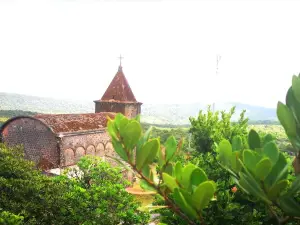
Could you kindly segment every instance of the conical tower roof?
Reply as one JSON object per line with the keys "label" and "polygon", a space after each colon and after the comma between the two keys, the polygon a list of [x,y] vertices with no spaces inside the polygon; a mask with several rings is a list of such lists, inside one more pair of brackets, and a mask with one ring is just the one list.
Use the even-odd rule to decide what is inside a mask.
{"label": "conical tower roof", "polygon": [[111,82],[101,99],[100,101],[107,101],[126,102],[130,102],[137,103],[136,99],[125,76],[122,69],[122,67],[120,64],[118,71]]}

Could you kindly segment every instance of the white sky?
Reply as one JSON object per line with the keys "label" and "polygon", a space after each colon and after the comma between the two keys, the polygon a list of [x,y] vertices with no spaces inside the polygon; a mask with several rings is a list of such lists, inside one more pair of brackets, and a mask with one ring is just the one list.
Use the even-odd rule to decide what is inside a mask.
{"label": "white sky", "polygon": [[[48,0],[27,1],[0,0],[0,92],[9,92],[57,98],[95,100],[101,98],[106,88],[117,71],[119,63],[117,58],[120,53],[124,56],[123,69],[137,99],[145,103],[182,103],[219,101],[226,102],[236,101],[275,108],[278,100],[284,100],[286,92],[291,83],[292,75],[300,72],[300,1],[146,1],[120,1],[98,0],[70,1]],[[216,68],[216,54],[220,54],[222,58],[219,64],[218,82],[214,81]]]}

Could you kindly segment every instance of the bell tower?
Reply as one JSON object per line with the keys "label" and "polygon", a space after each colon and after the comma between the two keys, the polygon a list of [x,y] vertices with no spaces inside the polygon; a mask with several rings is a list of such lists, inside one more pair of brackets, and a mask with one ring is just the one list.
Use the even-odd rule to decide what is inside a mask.
{"label": "bell tower", "polygon": [[133,118],[137,116],[137,115],[141,113],[141,107],[142,103],[137,101],[124,74],[121,62],[122,57],[120,55],[120,64],[117,72],[107,89],[100,100],[95,100],[95,113],[102,112],[110,112],[121,113],[129,118]]}

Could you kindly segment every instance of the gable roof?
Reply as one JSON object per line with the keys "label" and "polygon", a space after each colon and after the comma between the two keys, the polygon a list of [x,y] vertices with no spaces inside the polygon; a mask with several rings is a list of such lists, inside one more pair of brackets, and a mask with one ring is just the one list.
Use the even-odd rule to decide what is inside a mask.
{"label": "gable roof", "polygon": [[102,112],[98,113],[75,114],[40,114],[33,117],[41,121],[49,127],[51,128],[51,129],[54,133],[73,132],[84,131],[95,130],[99,130],[107,127],[107,116],[113,119],[114,118],[116,114],[115,113],[107,112]]}
{"label": "gable roof", "polygon": [[119,66],[118,72],[116,74],[105,92],[100,101],[106,101],[125,102],[130,102],[137,103],[136,99],[125,76],[122,69],[122,66]]}

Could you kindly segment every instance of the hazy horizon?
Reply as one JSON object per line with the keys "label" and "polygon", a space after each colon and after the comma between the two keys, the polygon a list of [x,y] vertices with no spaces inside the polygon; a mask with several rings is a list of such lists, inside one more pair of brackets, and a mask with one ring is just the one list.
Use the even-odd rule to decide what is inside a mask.
{"label": "hazy horizon", "polygon": [[[278,100],[284,101],[286,92],[291,84],[292,75],[300,73],[300,37],[298,13],[300,2],[292,1],[149,1],[57,1],[8,1],[0,0],[0,56],[1,92],[17,93],[33,96],[90,101],[100,99],[118,69],[119,62],[117,57],[121,54],[124,58],[122,62],[124,73],[138,101],[149,103],[165,104],[225,102],[235,102],[275,108]],[[222,55],[219,65],[219,73],[216,79],[216,54]]]}

